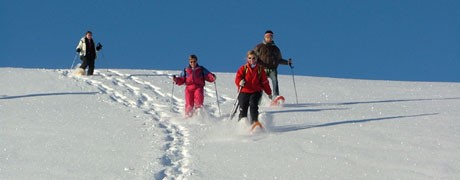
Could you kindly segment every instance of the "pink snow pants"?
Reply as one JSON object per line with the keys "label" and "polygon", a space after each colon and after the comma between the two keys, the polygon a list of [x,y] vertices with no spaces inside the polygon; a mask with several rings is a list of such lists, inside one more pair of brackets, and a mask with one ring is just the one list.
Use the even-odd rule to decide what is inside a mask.
{"label": "pink snow pants", "polygon": [[191,117],[193,114],[194,109],[200,108],[203,106],[204,98],[204,91],[203,87],[201,87],[194,85],[187,85],[185,89],[185,109],[186,115],[187,117]]}

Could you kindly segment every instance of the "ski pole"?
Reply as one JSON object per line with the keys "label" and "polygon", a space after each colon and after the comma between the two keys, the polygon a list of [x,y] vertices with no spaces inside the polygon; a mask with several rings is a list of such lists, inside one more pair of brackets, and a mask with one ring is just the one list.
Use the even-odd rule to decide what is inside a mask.
{"label": "ski pole", "polygon": [[216,100],[218,108],[219,113],[219,117],[221,117],[221,112],[219,102],[218,98],[219,100],[219,98],[217,90],[217,86],[215,80],[214,82],[215,89],[216,95]]}
{"label": "ski pole", "polygon": [[296,104],[298,104],[298,99],[297,95],[296,86],[294,78],[294,75],[293,68],[292,64],[288,65],[290,66],[292,77],[294,87],[296,99]]}
{"label": "ski pole", "polygon": [[72,65],[71,64],[70,70],[72,70],[74,66],[74,64],[76,60],[78,53],[76,53],[74,57]]}
{"label": "ski pole", "polygon": [[232,120],[234,116],[235,115],[237,110],[239,106],[239,102],[238,98],[242,88],[244,87],[240,86],[233,105],[232,110],[228,119],[228,120]]}
{"label": "ski pole", "polygon": [[[174,80],[172,82],[172,88],[170,100],[171,104],[170,105],[170,111],[173,112],[173,107],[174,109],[173,105],[174,107],[173,100],[174,86]],[[174,78],[174,76],[172,77]]]}

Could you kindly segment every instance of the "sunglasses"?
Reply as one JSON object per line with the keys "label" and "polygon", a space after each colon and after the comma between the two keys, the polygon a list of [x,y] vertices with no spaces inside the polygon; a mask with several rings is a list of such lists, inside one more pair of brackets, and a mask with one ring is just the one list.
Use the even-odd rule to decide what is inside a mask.
{"label": "sunglasses", "polygon": [[188,62],[192,63],[196,63],[198,61],[194,60],[192,60]]}
{"label": "sunglasses", "polygon": [[256,57],[248,57],[248,59],[256,59]]}

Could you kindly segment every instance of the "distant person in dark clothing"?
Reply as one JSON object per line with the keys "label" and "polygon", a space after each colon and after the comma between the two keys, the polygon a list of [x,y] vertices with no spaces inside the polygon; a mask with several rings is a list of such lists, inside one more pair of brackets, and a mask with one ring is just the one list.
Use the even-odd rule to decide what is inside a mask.
{"label": "distant person in dark clothing", "polygon": [[267,30],[264,35],[264,39],[262,43],[258,44],[254,49],[259,59],[258,64],[265,68],[265,71],[267,75],[271,80],[273,87],[273,95],[274,97],[279,95],[278,79],[278,75],[277,68],[279,64],[287,65],[291,66],[293,61],[289,58],[288,60],[283,59],[280,50],[275,44],[273,40],[273,33],[271,30]]}
{"label": "distant person in dark clothing", "polygon": [[99,43],[95,46],[94,40],[93,40],[91,31],[87,31],[84,37],[82,37],[76,49],[76,53],[77,51],[80,55],[80,59],[82,60],[82,63],[80,67],[82,69],[83,73],[88,66],[88,70],[87,75],[93,75],[95,66],[95,59],[97,58],[97,54],[96,52],[102,49],[102,45]]}

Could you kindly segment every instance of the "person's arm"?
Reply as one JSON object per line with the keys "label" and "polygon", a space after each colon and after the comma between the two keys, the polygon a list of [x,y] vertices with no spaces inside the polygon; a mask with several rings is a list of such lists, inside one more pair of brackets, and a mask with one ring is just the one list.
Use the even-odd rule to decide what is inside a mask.
{"label": "person's arm", "polygon": [[184,72],[183,70],[179,77],[174,76],[174,79],[173,79],[176,84],[180,86],[181,85],[185,83],[186,79],[186,73],[184,68]]}
{"label": "person's arm", "polygon": [[84,42],[84,41],[83,37],[79,42],[76,48],[76,52],[80,53],[82,51]]}
{"label": "person's arm", "polygon": [[241,81],[244,80],[243,73],[244,69],[244,65],[242,66],[238,69],[238,70],[236,74],[235,80],[235,84],[238,88],[243,84],[244,87],[244,83],[241,84]]}
{"label": "person's arm", "polygon": [[214,82],[216,79],[216,75],[212,73],[207,69],[205,67],[201,66],[203,73],[205,81],[212,82]]}

